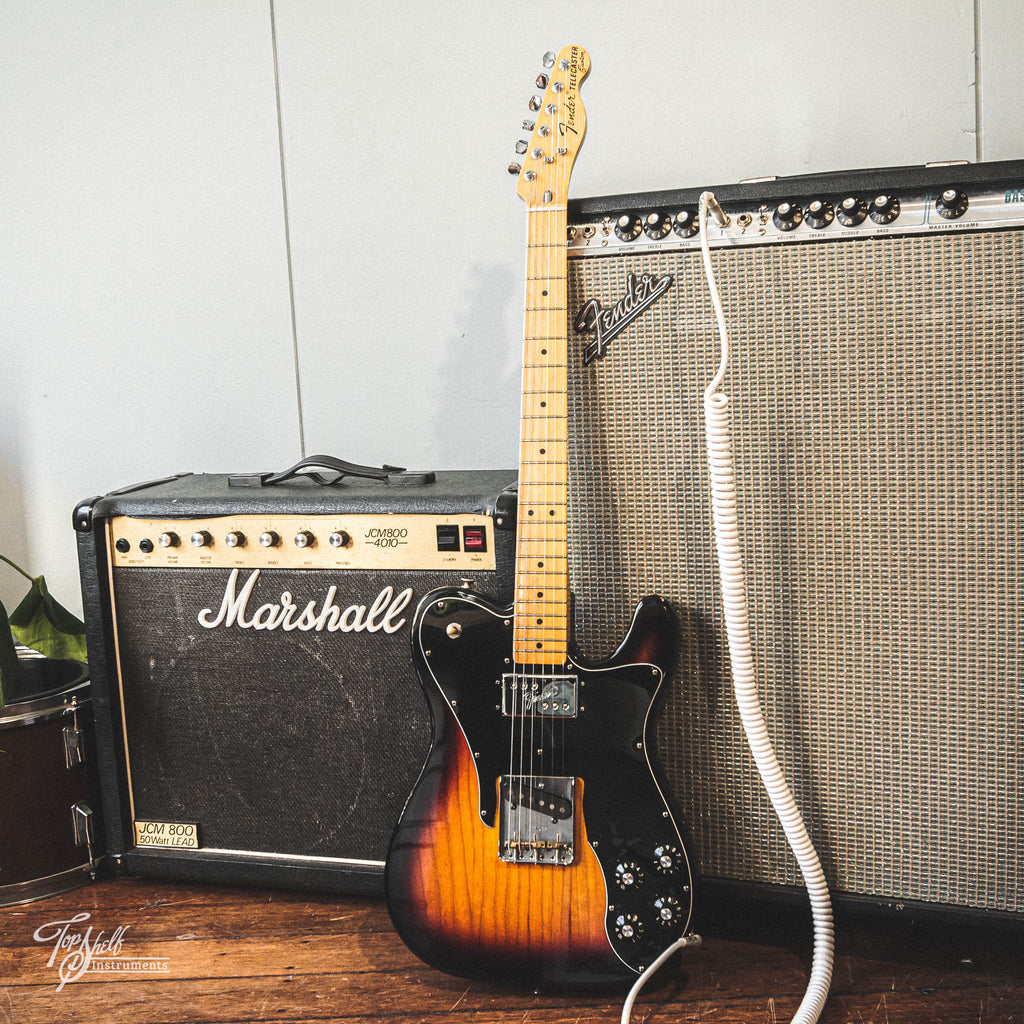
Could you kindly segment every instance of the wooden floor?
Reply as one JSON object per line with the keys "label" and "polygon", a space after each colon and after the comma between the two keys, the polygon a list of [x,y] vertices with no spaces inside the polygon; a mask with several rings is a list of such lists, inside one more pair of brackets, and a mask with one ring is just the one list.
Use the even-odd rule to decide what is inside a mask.
{"label": "wooden floor", "polygon": [[[119,879],[101,881],[45,901],[0,909],[0,1021],[20,1024],[123,1021],[144,1024],[171,1022],[461,1022],[465,1024],[578,1024],[619,1021],[621,993],[547,994],[446,977],[423,966],[397,941],[380,900]],[[1024,961],[1021,934],[917,924],[901,918],[895,922],[840,920],[833,991],[821,1021],[891,1024],[1024,1022]],[[706,925],[704,944],[655,976],[634,1009],[633,1022],[738,1022],[764,1024],[790,1019],[803,993],[810,954],[806,914],[773,911],[770,916],[744,915]],[[92,962],[75,961],[73,937],[89,934]]]}

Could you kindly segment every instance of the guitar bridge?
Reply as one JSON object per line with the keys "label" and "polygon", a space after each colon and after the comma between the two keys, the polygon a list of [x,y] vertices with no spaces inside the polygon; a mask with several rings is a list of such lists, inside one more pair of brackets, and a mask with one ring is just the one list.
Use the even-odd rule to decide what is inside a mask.
{"label": "guitar bridge", "polygon": [[535,776],[503,776],[500,787],[499,842],[499,860],[514,863],[566,865],[572,863],[574,856],[574,778]]}

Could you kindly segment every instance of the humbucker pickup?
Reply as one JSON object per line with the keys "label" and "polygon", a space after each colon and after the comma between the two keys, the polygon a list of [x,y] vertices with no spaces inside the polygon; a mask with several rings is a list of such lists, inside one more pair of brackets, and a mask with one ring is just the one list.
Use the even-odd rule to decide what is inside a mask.
{"label": "humbucker pickup", "polygon": [[554,717],[575,717],[577,713],[577,699],[578,677],[574,675],[531,674],[521,671],[502,675],[502,714],[507,716]]}

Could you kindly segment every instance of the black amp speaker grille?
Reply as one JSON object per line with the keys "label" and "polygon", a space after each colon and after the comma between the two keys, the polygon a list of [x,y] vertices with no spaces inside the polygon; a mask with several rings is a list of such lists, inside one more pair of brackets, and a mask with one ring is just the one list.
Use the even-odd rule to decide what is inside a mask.
{"label": "black amp speaker grille", "polygon": [[[1002,911],[1024,911],[1024,660],[1021,649],[1024,487],[1020,446],[1024,414],[1023,234],[1019,229],[720,249],[712,254],[734,343],[728,379],[739,480],[740,518],[758,677],[771,733],[833,887],[847,893]],[[627,272],[674,276],[672,288],[612,342],[605,357],[584,367],[581,335],[570,338],[571,507],[570,540],[578,642],[591,656],[607,653],[625,632],[636,599],[649,592],[670,599],[683,623],[683,651],[657,738],[672,789],[695,834],[703,873],[714,878],[787,885],[801,880],[746,749],[731,689],[709,510],[702,395],[717,366],[720,348],[697,250],[584,257],[570,261],[569,320],[591,298],[610,308],[622,297]]]}
{"label": "black amp speaker grille", "polygon": [[[408,653],[408,623],[419,599],[432,588],[458,584],[459,573],[352,570],[342,575],[345,600],[369,606],[384,587],[413,587],[413,596],[403,613],[407,623],[397,633],[362,631],[329,633],[202,628],[196,612],[210,606],[216,614],[229,574],[227,569],[115,568],[114,587],[131,790],[135,820],[197,822],[203,848],[382,862],[394,824],[423,762],[430,737],[429,714]],[[266,594],[322,595],[340,576],[327,570],[264,570],[259,584]]]}

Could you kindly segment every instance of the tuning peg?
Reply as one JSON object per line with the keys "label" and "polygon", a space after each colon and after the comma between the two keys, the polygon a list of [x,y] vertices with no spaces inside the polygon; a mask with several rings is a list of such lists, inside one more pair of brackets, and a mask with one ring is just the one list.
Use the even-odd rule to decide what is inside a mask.
{"label": "tuning peg", "polygon": [[525,140],[520,140],[516,143],[515,150],[518,155],[523,155],[527,152],[528,144]]}
{"label": "tuning peg", "polygon": [[550,51],[544,54],[542,61],[544,68],[549,68],[553,67],[556,59],[556,54]]}
{"label": "tuning peg", "polygon": [[522,123],[522,128],[524,131],[531,132],[535,129],[535,122],[530,120],[524,120]]}
{"label": "tuning peg", "polygon": [[518,175],[521,170],[521,165],[517,163],[513,162],[508,165],[508,172],[512,175]]}
{"label": "tuning peg", "polygon": [[537,76],[535,85],[539,89],[545,89],[548,83],[548,76],[542,73]]}
{"label": "tuning peg", "polygon": [[533,96],[530,100],[528,105],[530,110],[535,112],[539,110],[541,106],[541,98],[538,96]]}

